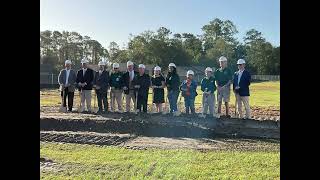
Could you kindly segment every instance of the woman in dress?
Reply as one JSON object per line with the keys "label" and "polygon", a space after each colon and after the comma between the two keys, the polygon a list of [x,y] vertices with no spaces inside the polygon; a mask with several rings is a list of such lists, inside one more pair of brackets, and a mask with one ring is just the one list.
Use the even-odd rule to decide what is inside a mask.
{"label": "woman in dress", "polygon": [[154,69],[154,74],[151,79],[152,86],[151,86],[153,89],[153,102],[156,106],[156,112],[162,112],[162,103],[164,103],[164,95],[165,79],[161,73],[161,68],[158,66],[157,65]]}

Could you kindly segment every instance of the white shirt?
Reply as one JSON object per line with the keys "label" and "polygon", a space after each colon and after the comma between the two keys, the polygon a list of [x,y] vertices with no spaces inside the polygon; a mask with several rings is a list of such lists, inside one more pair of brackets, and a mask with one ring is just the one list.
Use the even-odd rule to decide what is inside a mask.
{"label": "white shirt", "polygon": [[102,70],[99,70],[99,75],[103,74],[102,73]]}
{"label": "white shirt", "polygon": [[133,71],[129,71],[130,79],[130,81],[132,81],[134,76],[134,71],[132,70]]}
{"label": "white shirt", "polygon": [[84,76],[87,69],[88,68],[84,69],[83,67],[83,76]]}
{"label": "white shirt", "polygon": [[240,69],[238,72],[238,84],[239,86],[240,79],[244,70],[241,71]]}
{"label": "white shirt", "polygon": [[66,70],[66,80],[65,85],[69,84],[68,83],[68,80],[70,72],[70,68],[69,71],[67,68]]}

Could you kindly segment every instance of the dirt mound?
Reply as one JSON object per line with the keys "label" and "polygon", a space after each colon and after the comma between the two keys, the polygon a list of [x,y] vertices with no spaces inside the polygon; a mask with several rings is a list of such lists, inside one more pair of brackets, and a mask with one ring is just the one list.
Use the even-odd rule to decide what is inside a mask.
{"label": "dirt mound", "polygon": [[73,113],[67,113],[62,115],[51,113],[42,113],[40,116],[40,130],[46,131],[50,131],[54,130],[59,131],[86,131],[104,133],[111,133],[132,134],[153,137],[176,137],[205,138],[222,137],[269,138],[280,139],[280,122],[270,121],[267,120],[263,121],[235,119],[231,118],[226,119],[206,118],[200,118],[197,116],[187,116],[183,115],[178,117],[174,117],[170,115],[152,114],[153,115],[147,114],[137,115],[130,113],[125,114],[111,113],[104,115],[97,115]]}

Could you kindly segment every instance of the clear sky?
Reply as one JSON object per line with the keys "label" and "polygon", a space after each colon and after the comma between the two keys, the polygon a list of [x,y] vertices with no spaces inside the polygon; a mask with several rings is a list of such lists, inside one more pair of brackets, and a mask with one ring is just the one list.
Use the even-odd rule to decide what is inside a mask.
{"label": "clear sky", "polygon": [[128,42],[130,32],[131,34],[136,35],[146,30],[156,31],[159,27],[163,26],[169,29],[174,33],[192,33],[196,35],[202,34],[201,27],[215,18],[219,18],[222,20],[231,20],[236,26],[239,32],[236,37],[242,42],[243,38],[248,30],[253,28],[263,33],[264,38],[276,46],[280,45],[280,0],[40,0],[40,31],[47,30],[59,30],[75,31],[83,35],[88,35],[93,39],[97,40],[106,48],[111,41],[115,41],[121,47]]}

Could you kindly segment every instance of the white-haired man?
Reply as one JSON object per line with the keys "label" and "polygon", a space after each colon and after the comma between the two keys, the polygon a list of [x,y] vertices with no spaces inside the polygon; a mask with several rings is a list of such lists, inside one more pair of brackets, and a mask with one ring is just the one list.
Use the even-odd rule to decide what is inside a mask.
{"label": "white-haired man", "polygon": [[81,103],[80,108],[81,106],[80,112],[84,111],[85,107],[85,103],[86,103],[88,112],[91,112],[91,93],[93,86],[94,75],[94,71],[86,66],[90,62],[85,58],[81,60],[81,63],[82,67],[77,73],[77,78],[76,83],[78,84],[78,88],[81,93]]}
{"label": "white-haired man", "polygon": [[238,68],[239,70],[235,72],[234,76],[233,85],[233,90],[236,96],[236,100],[238,104],[238,111],[241,119],[242,117],[243,119],[242,108],[242,103],[244,104],[246,113],[245,118],[250,118],[250,114],[249,97],[250,95],[249,88],[251,81],[251,77],[250,73],[246,70],[245,69],[245,60],[241,59],[240,58],[237,62]]}
{"label": "white-haired man", "polygon": [[126,112],[130,112],[130,108],[131,100],[133,101],[134,107],[136,106],[135,101],[135,92],[133,84],[134,80],[135,80],[138,73],[134,71],[134,65],[132,61],[128,61],[127,64],[127,72],[124,73],[122,77],[123,81],[123,88],[125,96],[126,102]]}
{"label": "white-haired man", "polygon": [[145,73],[145,65],[141,64],[138,65],[139,72],[136,79],[134,81],[134,85],[135,91],[136,91],[138,96],[136,97],[137,99],[137,110],[140,112],[142,112],[142,107],[145,114],[147,111],[147,109],[148,93],[151,82],[150,76],[149,75]]}
{"label": "white-haired man", "polygon": [[117,103],[119,112],[123,112],[122,101],[123,84],[122,75],[124,75],[120,72],[119,67],[120,69],[119,63],[113,63],[113,69],[111,73],[110,80],[110,84],[109,82],[111,89],[110,93],[111,101],[111,111],[113,111],[114,112],[116,108],[115,107],[115,100]]}
{"label": "white-haired man", "polygon": [[214,94],[216,90],[215,79],[213,75],[213,69],[209,67],[208,66],[205,70],[205,74],[206,76],[202,79],[201,84],[201,90],[203,93],[202,103],[203,109],[202,109],[203,111],[201,116],[205,118],[205,114],[207,114],[208,107],[209,107],[209,111],[211,116],[215,116],[215,94]]}
{"label": "white-haired man", "polygon": [[230,117],[229,112],[230,92],[230,86],[232,82],[232,77],[233,75],[231,71],[227,66],[227,58],[223,56],[222,55],[219,59],[220,68],[216,70],[214,75],[216,80],[216,83],[218,91],[217,95],[218,107],[218,112],[219,116],[221,114],[221,110],[222,100],[225,102],[226,116],[226,117]]}
{"label": "white-haired man", "polygon": [[65,69],[61,70],[58,77],[58,82],[60,86],[61,95],[63,99],[63,103],[64,111],[66,111],[67,110],[66,103],[66,98],[68,97],[68,111],[71,112],[72,112],[73,103],[75,87],[76,83],[76,73],[71,67],[72,62],[70,60],[66,60],[65,63]]}
{"label": "white-haired man", "polygon": [[[99,65],[99,69],[95,74],[94,82],[94,86],[96,91],[97,101],[98,99],[98,105],[99,109],[97,113],[106,113],[108,112],[108,108],[107,93],[109,86],[109,80],[110,82],[109,76],[109,72],[105,70],[105,61],[101,61],[97,64]],[[103,103],[103,107],[102,105]]]}

